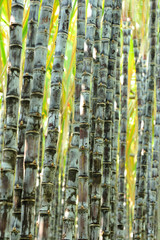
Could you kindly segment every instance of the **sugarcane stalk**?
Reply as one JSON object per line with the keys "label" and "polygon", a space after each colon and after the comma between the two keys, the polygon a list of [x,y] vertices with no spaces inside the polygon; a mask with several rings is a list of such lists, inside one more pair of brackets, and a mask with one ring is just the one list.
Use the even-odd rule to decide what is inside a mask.
{"label": "sugarcane stalk", "polygon": [[2,158],[1,166],[0,179],[0,238],[5,240],[10,238],[10,229],[11,219],[13,200],[13,188],[15,168],[17,151],[17,125],[18,119],[19,97],[19,86],[20,66],[21,60],[22,38],[22,27],[24,4],[24,0],[13,0],[12,3],[11,13],[10,28],[10,37],[9,56],[8,67],[7,80],[6,103],[6,113],[4,129],[4,142]]}
{"label": "sugarcane stalk", "polygon": [[151,0],[150,3],[150,8],[149,29],[149,44],[148,71],[148,83],[146,107],[144,123],[144,131],[143,146],[143,150],[141,158],[140,169],[140,178],[139,182],[138,199],[138,204],[136,213],[138,217],[135,220],[135,224],[138,228],[135,228],[134,238],[135,240],[140,238],[144,239],[145,235],[145,227],[146,205],[146,201],[145,203],[146,195],[146,191],[147,167],[148,153],[149,141],[151,133],[152,125],[152,118],[154,87],[155,70],[155,66],[156,48],[155,50],[156,44],[156,8],[157,4],[156,0]]}
{"label": "sugarcane stalk", "polygon": [[51,82],[51,96],[49,108],[48,121],[48,132],[46,140],[45,152],[43,169],[42,186],[42,201],[40,210],[39,215],[40,213],[40,224],[39,239],[48,239],[49,233],[50,210],[52,197],[52,192],[55,174],[55,168],[57,163],[56,152],[57,145],[59,132],[59,121],[60,105],[62,85],[63,69],[64,59],[65,55],[66,45],[68,35],[69,21],[71,9],[71,5],[72,5],[70,0],[65,0],[61,2],[60,14],[60,18],[57,37],[56,44],[55,53],[52,71]]}
{"label": "sugarcane stalk", "polygon": [[39,144],[39,148],[38,165],[38,172],[37,177],[36,190],[36,194],[35,211],[35,218],[34,235],[36,239],[38,237],[39,225],[38,218],[39,212],[41,201],[41,178],[42,166],[43,150],[43,128],[41,125],[40,135]]}
{"label": "sugarcane stalk", "polygon": [[20,114],[18,128],[18,147],[16,163],[15,179],[14,188],[14,196],[13,207],[12,222],[11,239],[19,239],[21,220],[21,200],[23,180],[23,166],[24,152],[25,138],[25,134],[28,116],[29,113],[30,95],[31,82],[33,78],[33,73],[34,55],[36,36],[37,31],[38,15],[40,2],[36,0],[37,1],[33,0],[30,3],[30,10],[28,24],[28,29],[26,47],[25,65],[24,68],[23,78],[21,94],[20,107]]}
{"label": "sugarcane stalk", "polygon": [[79,153],[79,143],[80,135],[79,131],[80,113],[80,90],[82,74],[83,60],[83,56],[85,32],[85,0],[78,0],[77,2],[78,6],[77,13],[77,36],[76,59],[76,65],[75,88],[74,111],[74,119],[72,124],[73,126],[73,132],[72,137],[71,144],[69,147],[69,162],[68,177],[66,185],[65,202],[65,212],[63,220],[63,239],[72,239],[74,238],[75,222],[76,200],[78,185],[78,175]]}
{"label": "sugarcane stalk", "polygon": [[156,93],[156,119],[154,129],[154,139],[153,156],[152,169],[151,186],[151,190],[149,202],[150,204],[149,220],[148,231],[148,239],[154,239],[156,235],[157,239],[159,239],[157,235],[157,228],[160,224],[157,224],[157,219],[158,203],[159,202],[158,195],[158,182],[159,174],[158,169],[159,169],[160,143],[159,136],[160,138],[160,69],[160,20],[160,14],[159,12],[158,19],[159,27],[158,42],[158,47],[156,50],[156,89],[155,87]]}
{"label": "sugarcane stalk", "polygon": [[94,143],[91,150],[90,163],[90,171],[91,169],[90,176],[90,214],[89,212],[90,219],[89,228],[90,226],[89,233],[89,239],[100,239],[100,229],[101,197],[101,166],[102,158],[104,150],[103,148],[104,128],[104,104],[101,100],[98,95],[98,85],[100,81],[99,76],[100,78],[100,64],[101,42],[101,28],[102,6],[102,1],[98,1],[97,6],[96,27],[94,44],[94,48],[95,54],[93,62],[93,72],[92,95],[92,109],[91,126],[92,138],[94,139],[89,141]]}
{"label": "sugarcane stalk", "polygon": [[52,12],[53,6],[53,0],[43,0],[41,8],[38,30],[37,31],[35,51],[34,56],[33,79],[31,89],[30,101],[29,114],[27,122],[25,140],[25,149],[24,166],[25,164],[24,172],[23,187],[22,196],[21,219],[21,240],[34,238],[34,222],[35,214],[34,216],[35,202],[35,194],[37,174],[38,154],[39,139],[42,114],[43,95],[45,75],[46,71],[46,58],[48,49],[49,29]]}
{"label": "sugarcane stalk", "polygon": [[87,21],[86,32],[84,46],[84,51],[83,68],[82,70],[83,72],[81,84],[80,103],[80,136],[79,149],[80,153],[79,162],[78,185],[78,239],[88,239],[89,235],[88,234],[88,228],[89,224],[88,215],[88,188],[89,166],[89,151],[90,121],[90,108],[91,104],[90,97],[90,83],[92,79],[93,73],[93,51],[95,35],[96,25],[97,4],[97,0],[93,1],[94,0],[89,0],[88,7],[88,12],[89,10]]}
{"label": "sugarcane stalk", "polygon": [[118,48],[117,54],[116,69],[116,75],[115,94],[115,100],[116,104],[115,113],[114,119],[115,118],[114,122],[113,141],[114,141],[112,147],[113,148],[112,155],[112,163],[111,167],[112,173],[112,180],[111,185],[112,183],[111,194],[111,212],[110,231],[110,238],[114,240],[116,237],[116,219],[117,201],[117,162],[118,144],[118,138],[119,126],[119,122],[120,116],[119,118],[120,106],[120,50],[120,35],[119,33]]}
{"label": "sugarcane stalk", "polygon": [[112,137],[111,148],[112,146],[111,153],[111,183],[110,202],[111,206],[110,227],[110,237],[111,239],[115,239],[116,229],[116,208],[117,202],[116,203],[117,182],[117,162],[118,140],[119,118],[119,99],[120,89],[119,91],[120,76],[117,76],[117,72],[119,71],[120,66],[117,66],[118,62],[119,64],[120,59],[119,58],[117,62],[117,57],[120,58],[120,47],[118,46],[120,43],[120,21],[121,17],[122,1],[116,1],[113,3],[112,20],[112,29],[110,45],[109,62],[112,67],[108,74],[112,76],[113,85],[112,86],[110,90],[113,91],[113,98],[111,102],[112,104]]}
{"label": "sugarcane stalk", "polygon": [[130,30],[127,25],[123,30],[123,82],[121,86],[121,109],[120,130],[120,142],[119,159],[119,163],[118,184],[118,197],[117,218],[117,240],[124,239],[125,225],[124,219],[125,215],[124,203],[125,197],[125,172],[126,152],[126,145],[127,125],[127,116],[128,96],[128,57],[130,46],[130,34],[131,30]]}
{"label": "sugarcane stalk", "polygon": [[104,147],[103,152],[102,169],[102,192],[101,209],[102,239],[104,240],[109,239],[110,231],[109,227],[110,217],[110,184],[111,162],[111,120],[110,116],[111,116],[112,107],[113,93],[110,92],[109,85],[109,81],[111,85],[113,83],[111,79],[109,74],[108,76],[109,68],[109,60],[110,42],[112,31],[112,20],[113,4],[113,0],[109,1],[105,1],[104,6],[104,16],[102,30],[101,50],[100,65],[100,81],[98,85],[98,96],[100,96],[101,102],[104,106],[103,105],[104,117]]}

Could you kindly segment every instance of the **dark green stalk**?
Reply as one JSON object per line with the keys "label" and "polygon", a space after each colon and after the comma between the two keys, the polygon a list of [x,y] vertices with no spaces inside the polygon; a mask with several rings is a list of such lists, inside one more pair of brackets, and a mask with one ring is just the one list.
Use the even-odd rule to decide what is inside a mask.
{"label": "dark green stalk", "polygon": [[77,2],[78,6],[77,13],[77,37],[76,60],[76,65],[75,88],[74,111],[73,131],[72,140],[71,139],[71,144],[69,147],[69,162],[68,177],[66,185],[65,204],[65,213],[63,221],[63,239],[73,239],[74,235],[75,225],[76,203],[78,184],[78,175],[79,153],[79,144],[80,134],[79,130],[80,116],[80,92],[81,82],[83,67],[83,55],[85,32],[85,0],[78,0]]}
{"label": "dark green stalk", "polygon": [[53,6],[53,0],[43,0],[41,9],[40,16],[39,24],[36,39],[36,43],[34,56],[33,79],[31,90],[30,102],[29,115],[27,122],[25,140],[25,151],[24,166],[25,164],[23,185],[21,215],[21,240],[34,238],[34,222],[35,214],[34,216],[35,202],[35,195],[37,175],[38,153],[39,140],[42,112],[43,96],[44,84],[46,68],[46,58],[48,49],[49,29]]}
{"label": "dark green stalk", "polygon": [[126,239],[124,238],[125,226],[124,220],[125,216],[125,209],[124,205],[125,195],[125,172],[126,152],[126,145],[127,125],[127,117],[128,97],[128,57],[130,46],[130,34],[131,30],[126,26],[124,27],[127,27],[123,29],[123,82],[121,86],[121,110],[120,131],[120,141],[119,160],[119,164],[118,185],[118,197],[117,218],[117,240]]}
{"label": "dark green stalk", "polygon": [[24,0],[13,0],[12,3],[11,13],[10,30],[10,39],[9,54],[8,69],[7,80],[6,103],[6,113],[4,129],[4,144],[2,157],[0,177],[0,230],[0,239],[6,240],[10,238],[10,231],[11,217],[13,201],[13,188],[15,168],[17,151],[17,125],[18,119],[19,97],[19,86],[20,66],[21,60],[22,38],[22,27],[24,4],[23,6]]}
{"label": "dark green stalk", "polygon": [[84,47],[83,71],[81,84],[80,105],[80,141],[79,145],[80,151],[79,163],[78,190],[78,198],[79,196],[78,203],[78,239],[80,240],[84,239],[88,239],[88,188],[89,166],[89,150],[90,146],[89,142],[90,128],[90,107],[91,103],[90,98],[91,94],[90,93],[90,84],[92,79],[93,73],[93,51],[95,35],[96,26],[97,4],[97,0],[89,0],[89,12],[87,20],[86,33]]}
{"label": "dark green stalk", "polygon": [[20,109],[20,113],[18,129],[18,147],[16,163],[15,181],[14,186],[14,198],[13,207],[12,224],[11,239],[19,239],[21,222],[21,200],[23,180],[23,166],[24,152],[25,138],[25,134],[28,116],[29,112],[30,96],[30,88],[31,82],[33,78],[33,69],[34,55],[36,36],[37,31],[38,15],[40,2],[36,0],[31,0],[30,5],[30,10],[28,24],[28,30],[26,46],[26,50],[25,63],[23,77],[21,96],[20,104],[21,108]]}
{"label": "dark green stalk", "polygon": [[61,18],[60,18],[57,37],[56,44],[55,53],[52,71],[51,82],[51,96],[49,108],[48,121],[48,132],[46,140],[45,152],[43,168],[42,189],[42,202],[40,210],[40,222],[39,239],[48,239],[49,235],[49,227],[52,195],[53,190],[53,186],[55,174],[55,167],[57,163],[56,152],[57,145],[59,132],[59,121],[60,105],[62,85],[63,68],[66,46],[68,35],[69,20],[71,9],[71,0],[65,0],[61,2],[60,14]]}

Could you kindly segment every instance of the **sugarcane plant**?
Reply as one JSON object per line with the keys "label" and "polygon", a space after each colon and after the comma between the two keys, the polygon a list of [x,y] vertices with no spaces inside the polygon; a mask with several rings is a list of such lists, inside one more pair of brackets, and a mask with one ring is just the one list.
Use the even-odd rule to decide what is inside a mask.
{"label": "sugarcane plant", "polygon": [[17,151],[17,137],[16,139],[17,131],[18,114],[19,102],[19,88],[20,66],[21,59],[22,41],[22,27],[24,4],[24,0],[13,0],[12,3],[11,15],[10,26],[10,40],[8,68],[7,80],[6,103],[6,109],[4,131],[4,144],[2,157],[0,177],[0,189],[1,187],[0,196],[0,239],[10,239],[10,229],[11,217],[13,201],[13,188],[15,168]]}
{"label": "sugarcane plant", "polygon": [[141,156],[140,167],[139,186],[138,193],[138,197],[137,201],[138,201],[136,212],[135,226],[134,233],[134,239],[138,239],[140,238],[145,239],[146,235],[146,220],[145,222],[146,214],[146,192],[147,182],[146,184],[147,177],[147,173],[148,151],[149,143],[152,127],[152,118],[154,87],[155,70],[156,48],[156,12],[157,2],[153,0],[154,1],[150,0],[150,8],[149,29],[149,42],[148,63],[148,83],[146,91],[147,95],[146,96],[146,106],[145,110],[144,127],[144,135],[142,144],[143,150]]}
{"label": "sugarcane plant", "polygon": [[110,85],[110,92],[112,97],[111,99],[107,99],[112,105],[111,119],[112,121],[112,132],[111,153],[111,179],[110,200],[111,207],[110,228],[110,237],[111,239],[115,239],[116,235],[116,223],[115,225],[116,217],[116,204],[117,206],[116,197],[117,191],[116,187],[117,183],[117,178],[116,174],[117,166],[117,162],[118,140],[119,118],[119,97],[120,91],[119,93],[120,83],[120,75],[119,68],[121,67],[116,65],[119,64],[120,46],[119,48],[120,42],[120,21],[121,17],[122,1],[116,1],[113,3],[112,20],[112,28],[110,44],[109,59],[109,66],[108,77],[112,76],[110,80],[114,82]]}
{"label": "sugarcane plant", "polygon": [[52,191],[54,184],[54,180],[56,169],[57,162],[56,153],[59,131],[58,126],[59,128],[59,121],[60,105],[62,85],[63,69],[64,59],[65,55],[66,45],[68,34],[69,23],[71,8],[71,0],[66,0],[61,2],[60,7],[60,17],[56,44],[55,53],[52,71],[51,82],[51,95],[49,108],[48,119],[48,131],[47,135],[45,148],[43,168],[42,187],[42,196],[40,212],[40,220],[39,235],[39,239],[48,239],[49,234],[50,208],[52,197],[53,196]]}
{"label": "sugarcane plant", "polygon": [[33,239],[34,233],[34,220],[35,198],[35,192],[37,175],[38,155],[38,151],[40,131],[42,112],[43,95],[45,75],[46,69],[46,60],[49,35],[49,29],[52,11],[53,9],[53,0],[43,0],[41,8],[40,17],[37,33],[36,40],[34,56],[33,77],[31,88],[30,102],[29,111],[26,129],[25,140],[25,147],[24,166],[25,164],[24,173],[22,195],[21,218],[21,226],[20,239],[24,239],[29,238]]}
{"label": "sugarcane plant", "polygon": [[128,97],[128,55],[130,47],[130,38],[131,30],[128,25],[128,22],[124,21],[123,38],[123,82],[121,86],[121,107],[120,128],[120,142],[119,159],[119,163],[118,184],[118,196],[117,217],[117,239],[125,239],[125,210],[125,172],[126,152],[126,143],[127,123],[127,117]]}
{"label": "sugarcane plant", "polygon": [[30,98],[30,93],[31,83],[33,76],[33,71],[34,55],[36,35],[37,30],[38,16],[40,2],[38,1],[34,1],[34,0],[30,2],[30,10],[28,24],[28,30],[26,46],[26,51],[24,71],[23,76],[23,80],[21,94],[20,107],[21,107],[19,120],[18,131],[18,147],[16,163],[15,179],[14,186],[14,194],[13,207],[12,222],[12,226],[11,239],[19,239],[20,230],[21,222],[21,200],[23,180],[23,168],[24,164],[23,162],[24,156],[25,134],[29,110]]}
{"label": "sugarcane plant", "polygon": [[[101,165],[103,153],[103,149],[104,127],[104,103],[101,103],[100,98],[98,95],[98,91],[100,71],[100,64],[101,42],[101,30],[100,25],[101,27],[102,7],[102,1],[98,1],[97,6],[96,27],[94,44],[95,56],[93,56],[93,77],[91,93],[92,95],[92,108],[91,127],[90,131],[92,132],[92,139],[90,139],[91,150],[90,159],[90,176],[89,174],[90,180],[90,191],[89,193],[90,197],[89,201],[90,208],[89,217],[90,215],[89,232],[89,239],[99,239],[100,235],[100,216],[101,194]],[[91,145],[93,141],[93,146]]]}
{"label": "sugarcane plant", "polygon": [[[101,221],[102,223],[101,232],[103,239],[108,239],[109,235],[109,227],[110,197],[110,167],[111,159],[108,158],[111,156],[111,145],[110,145],[110,149],[109,151],[108,144],[108,140],[110,144],[111,143],[111,132],[108,131],[107,124],[109,121],[108,117],[110,116],[109,109],[107,109],[107,104],[110,103],[106,101],[110,94],[108,94],[107,89],[108,84],[107,86],[108,77],[107,79],[108,71],[108,63],[110,44],[111,35],[112,27],[112,15],[113,1],[105,1],[104,4],[104,16],[102,28],[101,52],[100,61],[100,77],[98,83],[98,91],[99,101],[101,104],[97,104],[97,108],[100,107],[102,108],[102,113],[100,114],[105,114],[101,116],[101,117],[103,121],[104,135],[103,149],[102,168],[102,177],[101,186],[102,190],[101,211]],[[111,104],[109,106],[112,108]]]}
{"label": "sugarcane plant", "polygon": [[77,13],[77,36],[76,59],[76,65],[75,86],[74,113],[73,128],[73,132],[72,137],[71,144],[69,147],[69,153],[68,166],[69,164],[68,172],[68,176],[66,184],[65,205],[65,212],[63,220],[63,239],[74,239],[75,229],[76,204],[78,184],[78,175],[79,153],[79,138],[80,134],[79,130],[80,114],[80,91],[82,74],[83,66],[83,58],[84,54],[83,53],[84,48],[85,28],[84,29],[85,21],[85,1],[83,0],[78,0],[77,2],[78,6]]}
{"label": "sugarcane plant", "polygon": [[148,230],[148,239],[154,239],[154,235],[155,237],[156,235],[158,240],[157,232],[157,228],[155,224],[155,219],[157,219],[157,208],[158,210],[157,201],[157,191],[159,172],[158,173],[159,167],[159,147],[160,143],[159,140],[160,134],[159,136],[160,128],[160,87],[159,89],[160,83],[160,74],[159,70],[160,62],[160,56],[159,52],[160,48],[160,15],[159,13],[158,20],[158,29],[159,27],[158,42],[156,52],[156,80],[155,85],[156,85],[155,89],[156,95],[156,117],[154,129],[154,138],[153,157],[151,175],[150,192],[151,190],[149,197],[149,219],[147,228]]}
{"label": "sugarcane plant", "polygon": [[90,93],[91,95],[90,88],[90,84],[92,79],[93,73],[93,51],[95,35],[96,25],[97,4],[97,0],[95,1],[90,0],[88,3],[88,16],[87,21],[85,38],[84,47],[84,55],[83,64],[81,85],[80,102],[80,134],[79,149],[80,153],[79,160],[78,185],[78,239],[88,239],[89,235],[88,234],[88,191],[89,163],[89,147],[90,125]]}

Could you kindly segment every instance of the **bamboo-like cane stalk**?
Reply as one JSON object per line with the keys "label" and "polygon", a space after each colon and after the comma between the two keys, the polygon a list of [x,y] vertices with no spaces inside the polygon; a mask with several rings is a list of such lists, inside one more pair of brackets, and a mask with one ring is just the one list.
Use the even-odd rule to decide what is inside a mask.
{"label": "bamboo-like cane stalk", "polygon": [[105,117],[104,115],[104,154],[102,164],[103,168],[102,175],[102,190],[101,213],[102,235],[102,239],[108,239],[110,233],[109,229],[110,213],[110,190],[111,156],[111,125],[112,118],[110,118],[111,114],[112,108],[113,93],[110,93],[109,86],[109,82],[112,86],[113,83],[110,75],[108,75],[108,63],[110,46],[110,42],[112,30],[112,18],[113,6],[113,2],[112,0],[108,1],[106,0],[104,4],[104,16],[102,30],[101,50],[100,67],[100,81],[98,87],[98,95],[102,101],[100,102],[104,104],[104,107],[103,105]]}
{"label": "bamboo-like cane stalk", "polygon": [[24,69],[21,96],[20,107],[21,105],[20,113],[18,129],[18,147],[16,163],[15,181],[14,186],[14,196],[13,207],[12,224],[11,239],[19,239],[20,230],[21,222],[21,200],[23,180],[23,165],[24,153],[25,137],[25,133],[27,122],[29,110],[30,98],[30,92],[31,82],[33,78],[33,71],[34,55],[36,36],[37,31],[38,15],[40,2],[36,0],[37,1],[33,0],[30,3],[30,10],[28,24],[28,30],[26,48],[25,64]]}
{"label": "bamboo-like cane stalk", "polygon": [[[120,106],[120,54],[121,50],[120,45],[120,34],[119,32],[118,49],[117,53],[116,70],[116,76],[115,93],[115,97],[116,107],[115,111],[114,130],[114,141],[113,146],[112,159],[113,161],[111,167],[112,169],[112,183],[111,202],[111,217],[110,238],[114,240],[116,237],[116,219],[117,201],[117,162],[118,144],[118,138],[119,126],[119,122],[120,116],[119,118]],[[114,162],[114,159],[115,160],[117,161]]]}
{"label": "bamboo-like cane stalk", "polygon": [[71,144],[69,147],[69,162],[68,177],[66,185],[65,204],[65,213],[63,221],[63,239],[73,239],[74,235],[75,214],[76,208],[76,200],[78,184],[78,173],[79,151],[79,142],[80,136],[79,138],[80,133],[79,132],[80,112],[79,107],[80,109],[80,90],[83,66],[83,56],[85,32],[85,0],[78,0],[77,2],[78,6],[77,13],[77,37],[76,60],[76,66],[75,87],[75,91],[74,110],[73,133],[72,137]]}
{"label": "bamboo-like cane stalk", "polygon": [[41,201],[41,176],[42,166],[43,144],[43,127],[41,127],[40,134],[39,144],[39,148],[38,165],[38,170],[37,179],[36,190],[36,194],[35,211],[35,221],[34,225],[35,223],[34,230],[34,235],[37,239],[38,236],[39,226],[38,218],[39,212]]}
{"label": "bamboo-like cane stalk", "polygon": [[145,235],[145,227],[146,205],[146,201],[145,203],[146,195],[146,182],[147,172],[148,150],[149,142],[152,126],[152,118],[154,87],[155,70],[155,66],[156,48],[155,50],[156,44],[156,13],[157,1],[155,0],[150,0],[150,9],[149,30],[149,44],[148,77],[148,87],[147,92],[146,107],[144,123],[144,129],[143,148],[142,157],[141,155],[140,174],[139,186],[138,195],[138,204],[136,213],[135,226],[139,226],[135,228],[134,237],[135,240],[142,238],[142,240]]}
{"label": "bamboo-like cane stalk", "polygon": [[49,229],[50,213],[51,209],[50,208],[52,197],[52,193],[53,183],[55,175],[56,157],[56,151],[58,139],[59,132],[58,127],[59,129],[59,117],[60,109],[61,91],[62,87],[63,67],[65,53],[66,45],[68,34],[69,21],[72,3],[71,4],[71,0],[65,0],[61,2],[60,16],[61,16],[59,23],[55,52],[54,62],[53,64],[51,82],[51,96],[49,108],[48,121],[48,132],[46,140],[45,153],[43,169],[42,186],[42,202],[40,210],[40,224],[39,239],[48,239],[49,233]]}
{"label": "bamboo-like cane stalk", "polygon": [[[153,207],[154,207],[151,202],[154,196],[156,196],[156,191],[155,194],[152,192],[151,191],[152,185],[151,187],[152,170],[152,131],[151,133],[149,142],[148,157],[148,164],[147,181],[147,185],[146,207],[146,213],[145,226],[148,226],[146,227],[145,238],[152,240],[154,239],[154,233],[153,235],[154,229],[155,228],[151,225],[154,224],[152,220],[153,220]],[[154,154],[156,152],[155,150]],[[154,184],[153,181],[152,183]],[[153,228],[153,233],[152,231]]]}
{"label": "bamboo-like cane stalk", "polygon": [[[149,202],[150,202],[149,222],[148,229],[148,238],[149,240],[156,236],[157,226],[155,228],[155,219],[157,218],[157,214],[158,204],[157,205],[158,199],[158,195],[157,197],[158,191],[158,180],[159,174],[158,170],[159,166],[159,160],[160,152],[159,154],[160,148],[160,139],[159,141],[160,133],[160,69],[159,71],[160,67],[160,11],[159,13],[158,20],[159,26],[158,43],[158,47],[156,51],[156,74],[157,72],[156,79],[156,120],[154,130],[154,139],[153,156],[152,169],[151,186],[151,190]],[[158,238],[160,236],[157,236],[157,240]],[[158,224],[156,224],[156,225],[160,225]]]}
{"label": "bamboo-like cane stalk", "polygon": [[123,83],[121,86],[121,110],[120,131],[120,143],[119,160],[119,164],[118,185],[118,197],[117,218],[117,240],[124,239],[124,234],[125,230],[124,226],[125,211],[124,207],[125,193],[125,171],[126,151],[126,146],[127,116],[128,96],[128,55],[130,47],[130,34],[131,30],[128,27],[123,29],[123,79]]}
{"label": "bamboo-like cane stalk", "polygon": [[103,146],[104,130],[104,104],[101,100],[98,95],[98,86],[100,82],[100,64],[101,42],[101,28],[102,6],[102,2],[103,1],[99,0],[97,4],[96,28],[95,34],[94,47],[94,51],[95,55],[92,57],[94,58],[93,63],[93,70],[92,99],[92,111],[91,126],[92,138],[94,140],[90,140],[90,144],[93,141],[93,147],[91,150],[92,152],[90,158],[90,171],[91,169],[90,180],[91,182],[90,187],[91,191],[90,196],[90,223],[89,239],[94,239],[98,240],[100,236],[100,229],[101,197],[101,166],[102,158],[104,150]]}
{"label": "bamboo-like cane stalk", "polygon": [[[137,85],[137,94],[139,91],[139,95],[138,97],[140,100],[139,104],[140,103],[142,99],[142,117],[140,112],[139,114],[139,118],[141,119],[141,122],[137,123],[139,124],[138,129],[140,132],[139,131],[138,148],[137,158],[136,175],[135,194],[135,198],[134,215],[134,223],[133,227],[134,231],[134,235],[135,237],[135,232],[137,232],[139,227],[139,221],[140,215],[138,215],[139,209],[142,206],[138,206],[138,202],[139,198],[138,197],[139,185],[140,173],[141,155],[143,147],[144,129],[144,125],[143,127],[144,122],[145,112],[146,112],[147,90],[148,86],[147,71],[146,61],[146,57],[144,54],[142,62],[142,74],[141,78],[138,77],[140,77],[138,73],[137,79],[142,82],[138,82]],[[140,72],[140,70],[138,68],[137,72],[141,73]],[[141,93],[143,97],[141,100]],[[137,62],[137,67],[139,68],[140,66],[139,67]],[[136,52],[138,52],[137,49]],[[141,127],[140,125],[141,123]],[[137,222],[136,220],[137,218]],[[140,109],[140,106],[139,107]]]}
{"label": "bamboo-like cane stalk", "polygon": [[[109,69],[108,75],[111,75],[113,83],[110,90],[112,94],[113,91],[113,98],[111,99],[112,107],[112,140],[111,145],[112,143],[111,162],[111,192],[110,201],[111,207],[110,228],[110,237],[111,239],[115,239],[116,229],[116,204],[117,206],[116,198],[116,194],[117,178],[116,174],[117,170],[117,160],[118,140],[119,118],[119,102],[118,104],[119,99],[118,98],[120,93],[119,90],[120,79],[117,75],[117,71],[119,71],[119,66],[117,66],[117,57],[120,58],[120,48],[118,45],[120,42],[120,21],[121,17],[122,1],[117,1],[117,0],[113,3],[112,22],[112,31],[110,45],[109,62],[109,66],[111,66],[110,71]],[[120,60],[119,58],[118,61]],[[118,80],[118,85],[117,83]]]}
{"label": "bamboo-like cane stalk", "polygon": [[60,216],[59,231],[58,239],[62,239],[63,229],[63,217],[65,210],[65,205],[66,189],[68,176],[69,170],[68,172],[69,164],[69,153],[68,151],[67,155],[65,167],[65,174],[62,187],[63,188],[62,191],[62,203]]}
{"label": "bamboo-like cane stalk", "polygon": [[88,7],[88,14],[85,39],[84,48],[83,72],[81,84],[80,105],[80,141],[79,145],[80,153],[79,162],[78,185],[78,239],[88,239],[88,190],[89,162],[89,150],[90,144],[89,146],[90,124],[90,83],[92,79],[93,73],[93,51],[95,35],[96,25],[97,4],[97,0],[93,1],[94,0],[89,0]]}
{"label": "bamboo-like cane stalk", "polygon": [[10,238],[11,211],[12,207],[13,199],[13,189],[15,166],[16,162],[17,148],[17,123],[18,119],[19,97],[19,87],[20,65],[21,60],[22,38],[22,27],[24,3],[23,0],[13,0],[12,3],[11,15],[10,26],[10,39],[9,56],[8,69],[7,80],[6,103],[6,115],[4,129],[4,144],[0,176],[0,238],[5,240]]}
{"label": "bamboo-like cane stalk", "polygon": [[49,29],[53,6],[53,0],[43,0],[40,15],[39,25],[37,30],[36,43],[34,56],[33,79],[31,90],[30,103],[29,113],[26,130],[25,143],[25,150],[24,165],[25,163],[23,186],[22,198],[21,217],[21,240],[28,239],[33,239],[34,233],[34,222],[35,214],[34,216],[35,202],[35,194],[37,175],[38,153],[39,140],[42,112],[43,95],[45,75],[46,70],[46,58],[48,49]]}

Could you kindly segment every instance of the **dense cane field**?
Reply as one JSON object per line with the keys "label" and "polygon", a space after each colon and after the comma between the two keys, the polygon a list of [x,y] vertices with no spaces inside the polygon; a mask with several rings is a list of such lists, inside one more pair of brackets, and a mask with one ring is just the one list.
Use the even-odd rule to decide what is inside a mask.
{"label": "dense cane field", "polygon": [[160,171],[159,167],[160,151],[160,20],[159,1],[154,0],[34,0],[0,0],[0,7],[0,185],[0,240],[94,240],[160,240]]}

